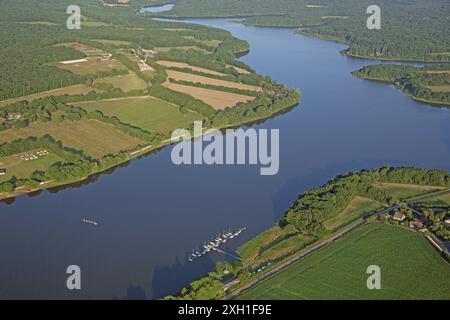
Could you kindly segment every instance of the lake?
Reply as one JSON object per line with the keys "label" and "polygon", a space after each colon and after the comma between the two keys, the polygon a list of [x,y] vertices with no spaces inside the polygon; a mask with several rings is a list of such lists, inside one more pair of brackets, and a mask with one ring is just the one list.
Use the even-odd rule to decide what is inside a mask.
{"label": "lake", "polygon": [[[374,61],[349,58],[339,54],[344,45],[293,34],[292,30],[246,26],[223,20],[190,20],[195,22],[227,29],[239,38],[249,41],[252,51],[241,59],[262,74],[269,75],[280,82],[301,89],[302,99],[300,106],[253,126],[257,128],[280,129],[280,172],[274,176],[259,176],[259,166],[176,166],[172,164],[170,146],[98,176],[82,184],[20,197],[12,201],[0,203],[0,298],[115,299],[159,298],[178,291],[192,280],[211,270],[214,263],[226,257],[215,253],[191,263],[186,262],[186,256],[194,248],[225,229],[245,226],[249,228],[239,238],[231,241],[227,250],[231,250],[274,224],[301,192],[324,183],[337,174],[347,171],[381,166],[385,164],[450,169],[450,110],[417,103],[390,85],[356,78],[350,72]],[[66,289],[66,268],[70,265],[80,265],[82,274],[82,290],[75,292]],[[99,221],[98,227],[82,223],[83,218]]]}

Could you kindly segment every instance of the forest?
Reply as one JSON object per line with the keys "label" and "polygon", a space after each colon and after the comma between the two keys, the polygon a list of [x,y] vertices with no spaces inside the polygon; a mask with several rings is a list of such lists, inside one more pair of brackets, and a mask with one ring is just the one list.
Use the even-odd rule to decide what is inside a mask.
{"label": "forest", "polygon": [[424,185],[444,187],[450,187],[450,174],[445,170],[433,170],[410,167],[394,167],[386,166],[378,169],[364,170],[340,175],[331,180],[324,185],[310,190],[302,194],[284,214],[278,223],[282,228],[291,225],[301,232],[312,235],[319,235],[325,231],[325,229],[322,224],[325,220],[335,216],[345,208],[355,196],[359,196],[371,199],[391,205],[399,201],[396,197],[391,195],[384,190],[376,187],[375,184],[380,183],[394,183]]}
{"label": "forest", "polygon": [[353,72],[353,75],[363,78],[373,80],[383,81],[391,83],[401,90],[415,99],[426,102],[440,104],[450,106],[450,64],[436,64],[423,67],[417,67],[404,65],[382,64],[377,64],[364,67],[359,70]]}
{"label": "forest", "polygon": [[350,44],[346,52],[350,55],[376,58],[431,61],[450,61],[449,22],[450,3],[445,0],[381,0],[376,3],[381,9],[381,30],[369,30],[366,26],[368,15],[366,11],[369,5],[374,5],[373,1],[367,0],[318,0],[314,1],[298,0],[214,0],[177,0],[175,6],[171,11],[155,14],[167,17],[243,17],[246,24],[261,26],[288,27],[297,28],[299,33]]}
{"label": "forest", "polygon": [[[210,29],[202,26],[190,25],[194,39],[187,39],[185,35],[191,35],[191,32],[171,32],[164,29],[166,27],[176,27],[175,23],[159,22],[136,15],[133,10],[126,9],[120,10],[106,10],[96,1],[82,0],[77,3],[83,11],[84,23],[88,26],[75,31],[65,28],[67,18],[66,9],[70,1],[45,0],[37,2],[28,0],[7,0],[1,2],[0,19],[0,36],[3,41],[3,45],[0,49],[0,100],[22,96],[85,82],[97,78],[99,75],[79,75],[48,65],[53,62],[84,58],[83,54],[70,48],[57,45],[61,43],[82,42],[90,45],[94,45],[93,39],[109,39],[129,42],[130,47],[140,46],[148,48],[160,46],[195,46],[199,44],[195,39],[217,38],[224,40],[223,44],[213,56],[208,57],[209,61],[221,56],[235,60],[233,50],[240,52],[248,50],[247,42],[234,38],[229,32],[216,29],[210,33]],[[105,49],[105,45],[95,42],[95,47]],[[130,27],[135,29],[130,33]]]}

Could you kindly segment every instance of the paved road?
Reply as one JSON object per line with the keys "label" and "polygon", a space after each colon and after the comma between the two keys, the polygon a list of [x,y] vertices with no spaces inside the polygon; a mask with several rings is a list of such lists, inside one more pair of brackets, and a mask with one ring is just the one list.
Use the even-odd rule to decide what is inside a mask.
{"label": "paved road", "polygon": [[[387,208],[379,211],[367,217],[361,221],[357,223],[352,225],[329,238],[321,242],[307,250],[291,258],[282,264],[246,284],[223,297],[223,299],[227,300],[232,299],[236,297],[243,292],[260,282],[285,269],[294,263],[309,255],[318,250],[331,243],[357,228],[364,224],[371,218],[376,217],[384,213],[400,208],[401,204],[397,204]],[[441,192],[419,198],[414,200],[404,202],[402,203],[410,204],[434,198],[450,193],[450,189]]]}

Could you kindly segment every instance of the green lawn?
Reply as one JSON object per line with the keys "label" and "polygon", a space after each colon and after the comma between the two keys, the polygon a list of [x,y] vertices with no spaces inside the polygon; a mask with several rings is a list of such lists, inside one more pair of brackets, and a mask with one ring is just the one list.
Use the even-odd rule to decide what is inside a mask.
{"label": "green lawn", "polygon": [[154,132],[169,133],[174,129],[187,127],[197,120],[201,119],[201,116],[192,112],[181,113],[178,107],[163,101],[149,97],[132,97],[130,98],[105,100],[99,101],[82,102],[74,104],[88,110],[99,110],[109,116],[115,116],[123,122]]}
{"label": "green lawn", "polygon": [[[409,230],[397,228],[379,223],[373,223],[362,227],[329,246],[324,248],[256,286],[238,297],[242,299],[450,299],[450,265],[441,258],[432,247],[422,236]],[[381,290],[369,290],[366,285],[367,277],[366,270],[369,265],[378,265],[381,269]]]}

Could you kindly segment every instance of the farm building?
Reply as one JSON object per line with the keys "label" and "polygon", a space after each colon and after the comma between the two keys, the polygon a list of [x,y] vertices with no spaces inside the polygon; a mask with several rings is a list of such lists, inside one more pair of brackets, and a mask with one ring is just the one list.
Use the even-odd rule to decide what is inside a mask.
{"label": "farm building", "polygon": [[393,216],[393,219],[399,221],[404,221],[406,217],[405,215],[400,212],[397,211]]}
{"label": "farm building", "polygon": [[19,112],[9,112],[8,115],[8,119],[11,120],[16,120],[20,119],[22,114]]}
{"label": "farm building", "polygon": [[411,220],[409,224],[411,228],[414,228],[419,230],[423,228],[423,222],[419,220]]}
{"label": "farm building", "polygon": [[159,52],[152,50],[150,50],[142,49],[142,51],[144,54],[146,58],[152,58]]}
{"label": "farm building", "polygon": [[5,175],[6,173],[6,169],[4,168],[0,168],[0,175]]}

